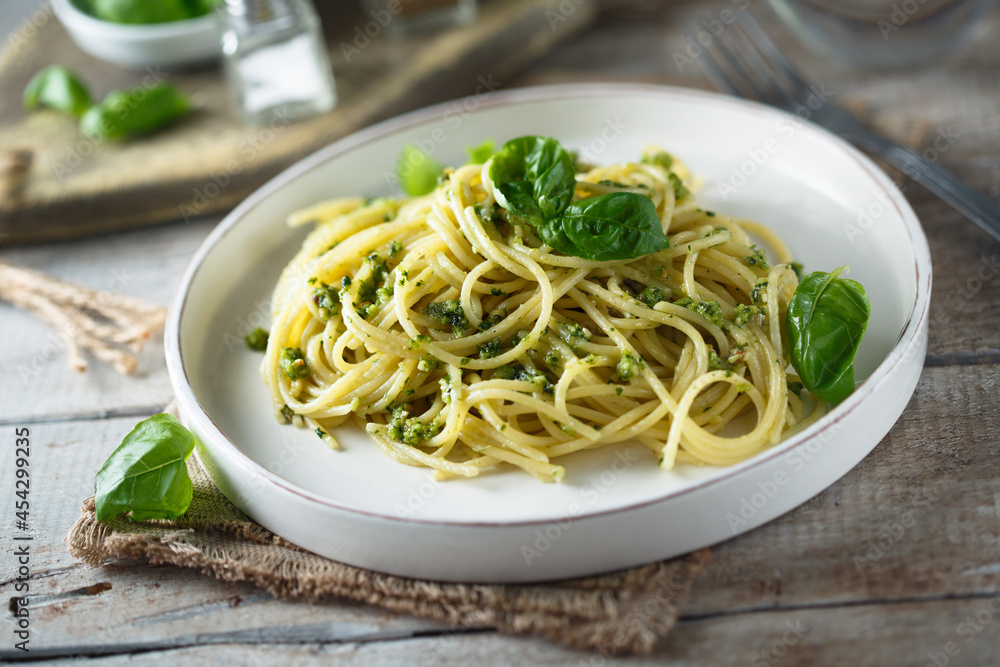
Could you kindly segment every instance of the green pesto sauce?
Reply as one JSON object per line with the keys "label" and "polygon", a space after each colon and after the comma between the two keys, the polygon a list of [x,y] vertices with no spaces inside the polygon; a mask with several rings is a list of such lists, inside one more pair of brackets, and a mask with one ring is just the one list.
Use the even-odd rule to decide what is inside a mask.
{"label": "green pesto sauce", "polygon": [[482,359],[490,359],[499,355],[501,351],[501,338],[498,336],[478,345],[479,357]]}
{"label": "green pesto sauce", "polygon": [[661,167],[668,172],[671,170],[674,160],[673,156],[665,151],[655,150],[648,151],[644,150],[640,159],[641,163],[656,165]]}
{"label": "green pesto sauce", "polygon": [[667,301],[668,296],[663,290],[656,286],[650,285],[645,288],[638,296],[639,301],[646,305],[647,307],[652,308],[658,303],[663,301]]}
{"label": "green pesto sauce", "polygon": [[326,283],[320,282],[318,286],[313,289],[312,296],[313,303],[317,306],[318,310],[319,319],[325,322],[340,312],[341,304],[338,291]]}
{"label": "green pesto sauce", "polygon": [[445,301],[431,303],[424,310],[424,314],[435,322],[450,327],[455,334],[459,334],[470,327],[469,323],[465,313],[459,301],[455,299],[450,299]]}
{"label": "green pesto sauce", "polygon": [[761,306],[756,305],[739,304],[734,308],[733,319],[733,323],[738,326],[743,326],[747,324],[753,316],[762,312]]}
{"label": "green pesto sauce", "polygon": [[387,437],[395,441],[411,446],[419,446],[426,440],[431,438],[438,434],[440,427],[436,422],[426,424],[416,418],[410,418],[407,410],[403,407],[398,407],[392,411],[392,417],[387,426],[386,433]]}
{"label": "green pesto sauce", "polygon": [[249,349],[255,351],[263,351],[266,349],[269,336],[267,331],[259,327],[258,327],[247,333],[244,339],[246,344]]}
{"label": "green pesto sauce", "polygon": [[616,369],[622,380],[628,381],[641,372],[645,365],[641,357],[637,357],[627,350],[623,354],[617,365]]}
{"label": "green pesto sauce", "polygon": [[296,380],[304,378],[309,376],[311,372],[300,348],[283,347],[280,357],[280,365],[281,369],[289,379]]}
{"label": "green pesto sauce", "polygon": [[550,379],[544,374],[536,370],[526,368],[523,364],[519,364],[501,366],[493,370],[492,379],[506,379],[532,383],[545,393],[550,394],[554,393],[554,385]]}
{"label": "green pesto sauce", "polygon": [[717,301],[711,300],[698,301],[694,300],[689,297],[685,297],[674,302],[674,304],[688,309],[698,313],[721,328],[724,328],[724,323],[721,306]]}

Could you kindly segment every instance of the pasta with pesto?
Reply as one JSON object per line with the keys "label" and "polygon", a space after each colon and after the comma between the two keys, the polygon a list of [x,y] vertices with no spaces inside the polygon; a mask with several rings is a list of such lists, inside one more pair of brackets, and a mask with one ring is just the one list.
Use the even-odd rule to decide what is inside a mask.
{"label": "pasta with pesto", "polygon": [[[692,191],[695,181],[682,161],[651,147],[638,162],[576,168],[573,202],[615,192],[635,192],[651,200],[669,246],[632,259],[590,260],[556,251],[542,241],[536,228],[505,207],[490,174],[492,161],[447,170],[432,193],[407,199],[344,198],[321,203],[290,216],[290,225],[316,224],[279,280],[272,300],[272,325],[261,373],[271,392],[277,417],[312,429],[331,446],[338,447],[334,428],[355,421],[384,453],[402,463],[433,468],[438,477],[471,477],[506,463],[545,481],[559,481],[565,473],[562,458],[574,452],[631,440],[650,448],[664,469],[683,461],[726,466],[742,461],[816,419],[821,410],[804,406],[796,376],[788,374],[789,352],[783,329],[787,304],[799,282],[783,242],[764,226],[699,208]],[[779,263],[769,263],[750,235],[774,249]]]}

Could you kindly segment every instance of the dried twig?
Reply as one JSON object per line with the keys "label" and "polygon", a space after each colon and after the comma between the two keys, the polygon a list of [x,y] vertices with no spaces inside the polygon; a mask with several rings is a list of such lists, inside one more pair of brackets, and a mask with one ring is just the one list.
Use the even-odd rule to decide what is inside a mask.
{"label": "dried twig", "polygon": [[141,351],[144,341],[164,326],[166,309],[133,298],[66,282],[33,270],[15,267],[0,261],[0,298],[26,310],[55,326],[67,342],[70,366],[81,373],[88,367],[82,351],[88,350],[97,358],[110,364],[121,374],[131,374],[138,365],[135,357],[114,345],[123,345],[135,352]]}

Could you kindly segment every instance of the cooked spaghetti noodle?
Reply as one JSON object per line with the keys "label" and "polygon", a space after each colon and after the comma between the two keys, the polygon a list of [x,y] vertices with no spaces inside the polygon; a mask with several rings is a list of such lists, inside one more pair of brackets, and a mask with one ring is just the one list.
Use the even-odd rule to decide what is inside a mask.
{"label": "cooked spaghetti noodle", "polygon": [[[487,165],[469,165],[447,172],[432,194],[407,200],[350,198],[325,202],[291,216],[290,224],[317,223],[301,250],[285,270],[273,295],[271,333],[261,371],[280,417],[311,428],[334,448],[333,428],[353,419],[387,455],[403,463],[434,468],[440,477],[474,475],[505,462],[546,481],[560,480],[565,472],[559,459],[573,452],[631,440],[651,448],[665,469],[679,461],[731,465],[752,455],[813,419],[796,393],[796,378],[787,374],[788,346],[782,331],[787,303],[798,283],[783,243],[765,227],[701,209],[688,191],[692,176],[680,161],[645,161],[590,169],[577,175],[576,199],[622,189],[650,196],[670,243],[670,248],[627,261],[590,261],[554,252],[541,242],[530,227],[498,205]],[[781,264],[769,265],[750,237],[750,232],[774,249]],[[741,433],[727,427],[742,418]]]}

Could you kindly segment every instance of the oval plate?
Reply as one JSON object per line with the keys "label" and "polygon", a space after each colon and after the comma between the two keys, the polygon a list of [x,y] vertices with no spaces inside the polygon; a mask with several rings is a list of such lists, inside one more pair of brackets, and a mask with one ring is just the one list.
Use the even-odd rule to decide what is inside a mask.
{"label": "oval plate", "polygon": [[[227,216],[196,253],[173,301],[165,335],[167,363],[182,418],[199,439],[198,456],[214,481],[233,502],[271,531],[311,551],[351,565],[410,577],[469,582],[524,582],[594,574],[667,558],[722,541],[772,520],[819,493],[858,463],[882,438],[901,413],[915,387],[926,351],[931,272],[928,246],[915,214],[889,178],[865,156],[825,131],[775,109],[714,94],[658,86],[593,84],[511,90],[431,107],[380,124],[328,146],[273,179]],[[704,183],[698,197],[704,207],[757,220],[776,230],[807,269],[830,270],[845,263],[868,290],[874,313],[856,361],[859,390],[811,428],[738,465],[727,468],[686,465],[662,472],[649,449],[629,445],[578,454],[564,461],[567,471],[563,484],[543,484],[511,469],[437,484],[428,471],[399,464],[382,455],[361,431],[348,427],[336,433],[344,449],[333,452],[310,431],[274,423],[268,392],[257,372],[261,356],[246,349],[241,338],[252,326],[267,326],[271,289],[308,230],[290,230],[282,222],[290,212],[334,196],[392,194],[396,161],[403,145],[412,141],[445,165],[463,163],[464,149],[490,137],[500,144],[523,134],[551,135],[595,164],[636,159],[645,144],[656,143],[684,159]]]}

